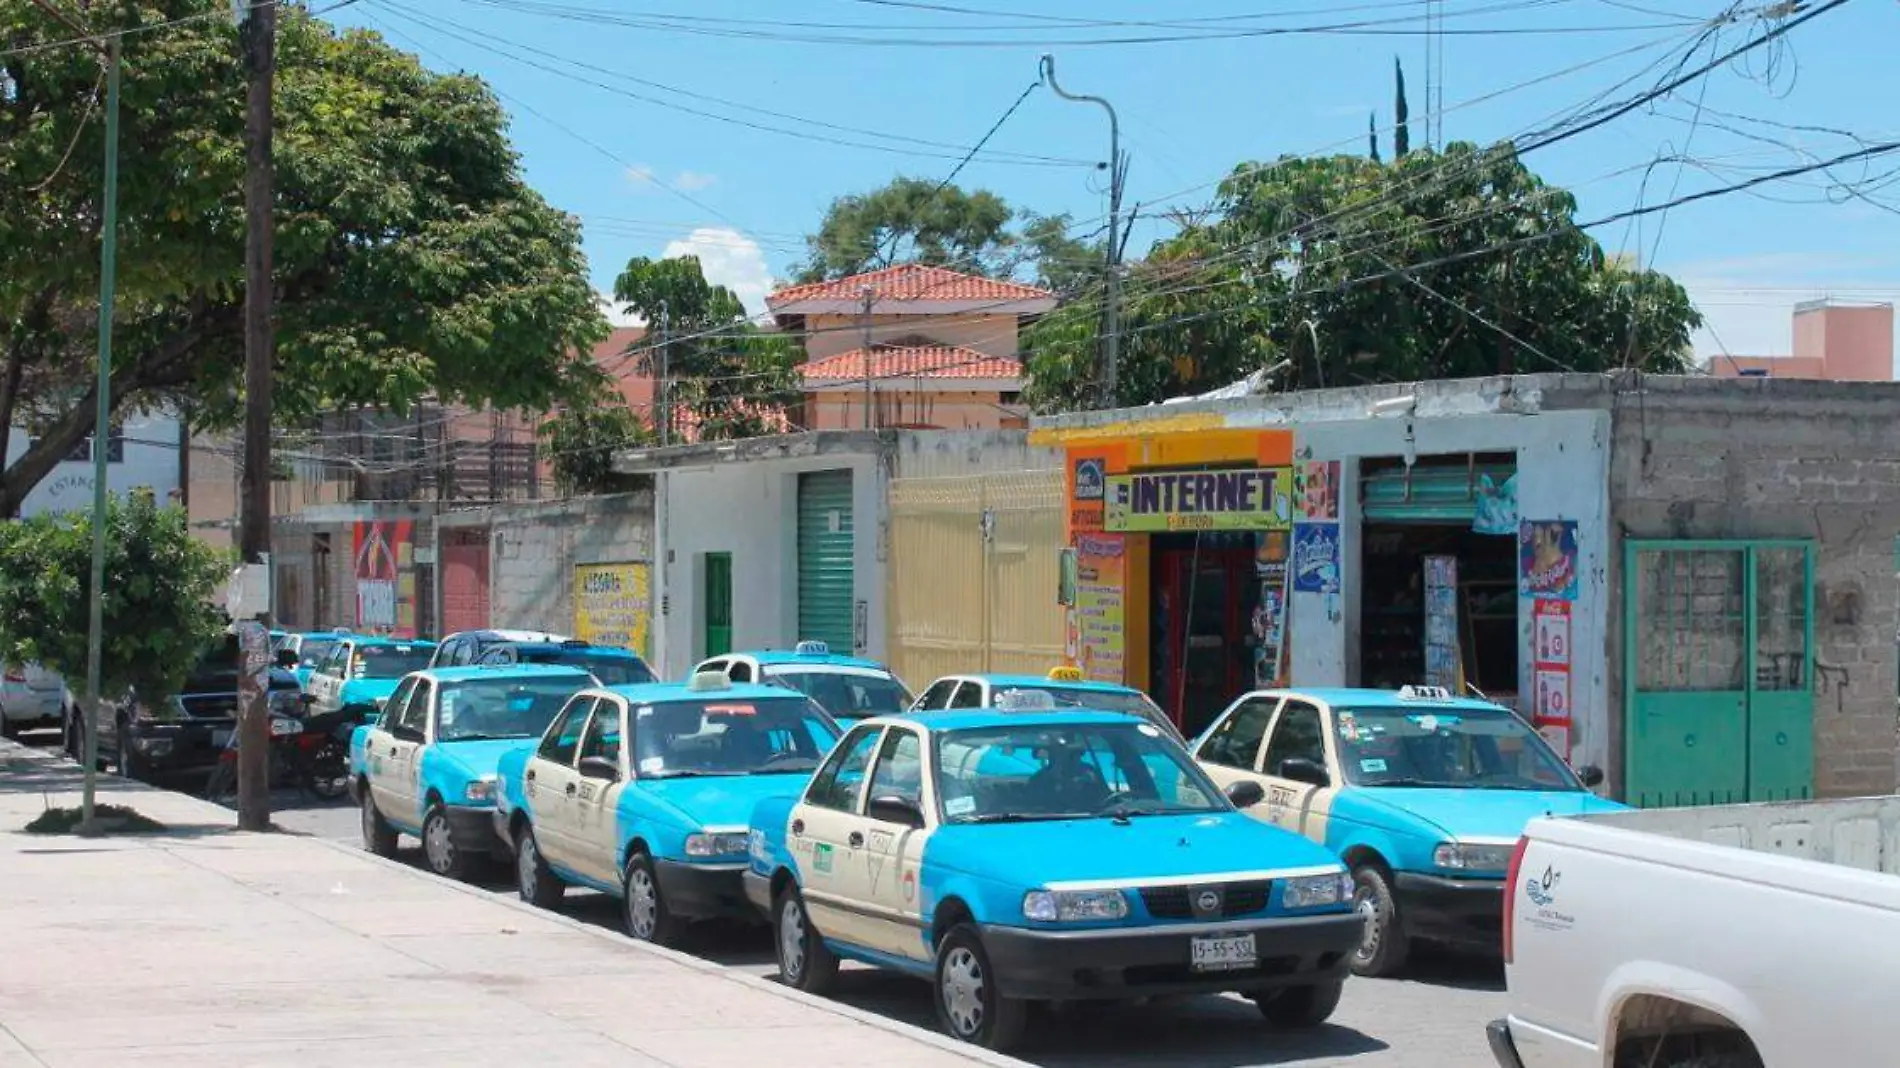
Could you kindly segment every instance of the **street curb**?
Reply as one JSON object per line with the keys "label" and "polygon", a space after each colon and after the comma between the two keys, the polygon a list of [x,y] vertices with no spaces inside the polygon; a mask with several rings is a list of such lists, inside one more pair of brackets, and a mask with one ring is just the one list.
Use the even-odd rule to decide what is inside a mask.
{"label": "street curb", "polygon": [[[956,1041],[944,1035],[842,1003],[813,995],[682,952],[633,940],[555,911],[536,908],[511,895],[499,895],[468,884],[446,879],[399,861],[376,856],[355,846],[294,832],[265,832],[279,836],[308,842],[360,861],[376,865],[558,925],[633,952],[648,954],[717,978],[920,1043],[933,1049],[997,1068],[1029,1068],[1029,1063]],[[236,823],[233,811],[181,792],[114,776],[112,788],[101,795],[172,794],[168,802],[184,801],[205,810],[208,818]],[[26,758],[49,765],[79,768],[60,751],[35,748],[0,738],[0,755]],[[117,841],[148,842],[154,837],[131,834],[114,837]]]}
{"label": "street curb", "polygon": [[395,860],[379,857],[353,846],[325,839],[311,838],[318,845],[367,861],[539,918],[635,952],[652,955],[745,987],[916,1041],[934,1049],[998,1068],[1031,1068],[1030,1063],[957,1041],[949,1037],[849,1005],[812,995],[687,953],[628,938],[555,911],[537,908],[511,896],[499,896],[475,886],[446,879]]}

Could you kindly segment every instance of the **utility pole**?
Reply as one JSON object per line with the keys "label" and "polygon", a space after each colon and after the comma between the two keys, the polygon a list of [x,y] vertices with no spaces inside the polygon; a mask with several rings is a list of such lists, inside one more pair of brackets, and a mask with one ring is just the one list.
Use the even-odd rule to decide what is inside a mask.
{"label": "utility pole", "polygon": [[119,37],[113,36],[106,46],[107,88],[101,263],[101,276],[95,422],[92,451],[94,481],[85,715],[87,719],[83,741],[82,831],[93,831],[98,759],[98,731],[102,677],[103,615],[108,499],[108,437],[110,429],[111,347],[116,276],[116,232],[121,58]]}
{"label": "utility pole", "polygon": [[[244,324],[246,406],[241,511],[241,551],[247,574],[267,559],[271,546],[270,515],[272,383],[274,357],[272,240],[273,236],[273,104],[276,3],[257,3],[244,8],[240,34],[248,85],[245,138],[247,159],[246,199],[247,225]],[[268,690],[267,676],[257,677],[254,663],[241,663],[241,691],[245,697],[239,720],[238,802],[239,825],[244,830],[261,831],[269,827],[270,814]],[[263,622],[267,628],[274,591],[268,591]]]}
{"label": "utility pole", "polygon": [[1097,104],[1107,112],[1110,125],[1109,194],[1110,204],[1105,262],[1106,271],[1102,334],[1102,365],[1100,369],[1100,407],[1111,408],[1116,406],[1118,369],[1122,242],[1120,236],[1120,210],[1126,171],[1126,162],[1119,147],[1119,128],[1117,114],[1107,100],[1097,96],[1072,94],[1062,89],[1056,81],[1054,57],[1045,53],[1039,61],[1042,79],[1057,95],[1066,100]]}
{"label": "utility pole", "polygon": [[656,393],[657,401],[655,420],[659,443],[663,447],[670,445],[671,414],[670,379],[670,310],[666,301],[661,301],[659,318],[659,370]]}
{"label": "utility pole", "polygon": [[875,301],[875,291],[872,286],[866,285],[860,288],[862,308],[861,321],[861,351],[864,375],[864,400],[863,428],[869,430],[873,428],[872,326],[872,308]]}

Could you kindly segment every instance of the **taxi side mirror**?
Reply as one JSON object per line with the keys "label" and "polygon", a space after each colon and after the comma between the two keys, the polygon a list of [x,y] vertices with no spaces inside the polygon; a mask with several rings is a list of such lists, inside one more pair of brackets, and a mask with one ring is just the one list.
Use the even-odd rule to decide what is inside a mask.
{"label": "taxi side mirror", "polygon": [[1324,767],[1310,759],[1293,757],[1282,760],[1277,772],[1279,777],[1319,787],[1329,786],[1330,778]]}
{"label": "taxi side mirror", "polygon": [[1587,788],[1594,788],[1602,784],[1606,778],[1604,772],[1600,767],[1593,765],[1586,765],[1576,769],[1580,782]]}
{"label": "taxi side mirror", "polygon": [[870,802],[867,812],[868,817],[879,822],[891,823],[913,828],[920,828],[925,825],[921,806],[914,800],[894,795],[874,797]]}
{"label": "taxi side mirror", "polygon": [[1251,780],[1241,780],[1230,784],[1225,791],[1226,796],[1235,807],[1241,809],[1250,808],[1262,802],[1265,797],[1265,791],[1259,783]]}
{"label": "taxi side mirror", "polygon": [[284,669],[293,670],[299,665],[299,655],[294,651],[286,649],[279,651],[276,657],[277,666]]}
{"label": "taxi side mirror", "polygon": [[618,781],[620,777],[618,765],[613,759],[597,756],[583,757],[578,766],[578,771],[584,778],[609,781]]}

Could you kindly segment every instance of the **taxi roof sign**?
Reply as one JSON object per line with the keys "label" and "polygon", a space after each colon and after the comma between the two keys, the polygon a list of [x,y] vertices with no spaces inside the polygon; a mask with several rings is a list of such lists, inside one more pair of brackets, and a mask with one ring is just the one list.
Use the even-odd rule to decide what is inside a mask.
{"label": "taxi roof sign", "polygon": [[1068,665],[1061,665],[1049,670],[1047,677],[1050,681],[1061,682],[1080,682],[1084,680],[1084,675],[1080,668]]}
{"label": "taxi roof sign", "polygon": [[998,710],[1016,712],[1039,711],[1049,711],[1056,708],[1054,697],[1046,691],[1034,690],[1010,689],[996,693],[992,699],[992,707]]}
{"label": "taxi roof sign", "polygon": [[716,671],[701,671],[692,675],[687,684],[688,692],[713,692],[731,689],[731,681],[724,673]]}
{"label": "taxi roof sign", "polygon": [[1420,685],[1408,685],[1401,688],[1398,692],[1398,697],[1402,700],[1449,700],[1454,696],[1449,689],[1442,686]]}
{"label": "taxi roof sign", "polygon": [[814,640],[799,641],[794,648],[794,655],[803,656],[827,656],[830,651],[827,642]]}

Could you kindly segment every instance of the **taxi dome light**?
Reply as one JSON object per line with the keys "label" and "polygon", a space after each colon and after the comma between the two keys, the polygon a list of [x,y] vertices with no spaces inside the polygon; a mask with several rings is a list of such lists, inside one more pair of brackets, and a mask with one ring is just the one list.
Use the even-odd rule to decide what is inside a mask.
{"label": "taxi dome light", "polygon": [[800,656],[827,656],[830,652],[828,644],[823,641],[809,640],[796,643],[794,654]]}
{"label": "taxi dome light", "polygon": [[1045,692],[1037,690],[1005,690],[994,695],[991,706],[998,710],[1017,712],[1054,710],[1056,706],[1053,696]]}
{"label": "taxi dome light", "polygon": [[1061,665],[1050,670],[1047,677],[1050,681],[1065,682],[1083,682],[1084,676],[1080,668],[1066,665]]}
{"label": "taxi dome light", "polygon": [[731,688],[731,680],[724,674],[717,671],[701,671],[692,675],[687,684],[687,689],[691,692],[703,692],[727,690]]}
{"label": "taxi dome light", "polygon": [[1401,688],[1397,693],[1400,700],[1450,700],[1453,696],[1449,689],[1441,686],[1419,685],[1408,685]]}

